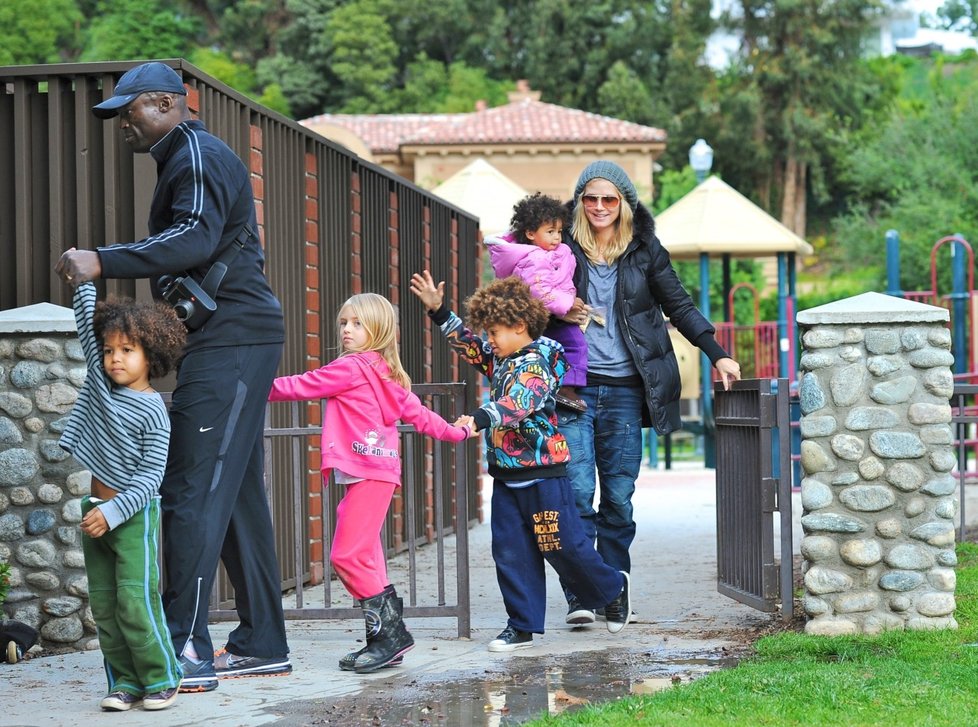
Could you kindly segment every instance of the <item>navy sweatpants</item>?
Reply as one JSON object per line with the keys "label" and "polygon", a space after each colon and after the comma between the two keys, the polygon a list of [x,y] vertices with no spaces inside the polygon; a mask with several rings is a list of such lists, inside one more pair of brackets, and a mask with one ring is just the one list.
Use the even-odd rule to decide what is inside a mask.
{"label": "navy sweatpants", "polygon": [[494,479],[491,510],[492,553],[495,562],[497,578],[507,612],[509,625],[522,631],[544,634],[546,606],[546,586],[544,560],[551,565],[565,583],[570,586],[584,607],[595,609],[606,605],[619,596],[624,584],[623,574],[604,563],[584,531],[569,481],[566,477],[542,480],[525,488],[512,488]]}
{"label": "navy sweatpants", "polygon": [[242,656],[279,657],[288,653],[281,596],[281,582],[269,509],[264,490],[263,433],[266,402],[281,354],[281,344],[268,344],[209,348],[188,353],[180,365],[170,411],[171,435],[167,469],[161,487],[165,580],[163,603],[176,654],[180,655],[191,639],[200,658],[209,659],[214,652],[207,625],[208,602],[219,559],[223,561],[234,589],[235,603],[240,623],[229,635],[227,650]]}

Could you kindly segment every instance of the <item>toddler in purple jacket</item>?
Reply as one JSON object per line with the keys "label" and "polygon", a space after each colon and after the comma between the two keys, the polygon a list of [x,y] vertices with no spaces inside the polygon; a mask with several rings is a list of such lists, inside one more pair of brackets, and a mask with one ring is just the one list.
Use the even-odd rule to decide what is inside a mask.
{"label": "toddler in purple jacket", "polygon": [[587,359],[587,347],[583,332],[579,326],[561,319],[574,304],[577,294],[573,281],[576,264],[575,258],[569,247],[562,243],[562,233],[566,218],[566,208],[560,201],[537,192],[522,199],[515,205],[510,223],[511,231],[499,236],[490,236],[486,241],[494,271],[498,279],[515,275],[528,285],[533,295],[544,303],[551,316],[544,335],[562,343],[569,368],[562,385],[556,393],[556,403],[583,412],[587,406],[576,391],[576,387],[586,385]]}

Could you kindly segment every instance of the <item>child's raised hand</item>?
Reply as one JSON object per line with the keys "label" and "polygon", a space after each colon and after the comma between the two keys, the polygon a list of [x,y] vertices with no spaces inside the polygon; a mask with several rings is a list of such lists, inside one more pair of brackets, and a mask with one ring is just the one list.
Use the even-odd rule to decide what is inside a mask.
{"label": "child's raised hand", "polygon": [[410,283],[410,291],[418,297],[428,310],[435,311],[441,308],[444,298],[444,294],[445,282],[443,281],[436,286],[429,271],[424,270],[422,274],[416,273],[412,275]]}

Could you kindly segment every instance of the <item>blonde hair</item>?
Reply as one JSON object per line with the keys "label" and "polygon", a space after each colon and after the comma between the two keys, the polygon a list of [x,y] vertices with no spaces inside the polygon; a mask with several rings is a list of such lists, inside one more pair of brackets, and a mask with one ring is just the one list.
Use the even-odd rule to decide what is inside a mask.
{"label": "blonde hair", "polygon": [[[615,224],[615,233],[610,243],[604,250],[603,256],[609,265],[614,263],[624,252],[633,237],[633,223],[634,217],[632,209],[619,193],[619,206],[620,212]],[[581,247],[585,254],[592,263],[597,263],[601,261],[601,257],[598,252],[596,237],[584,210],[582,199],[583,192],[575,201],[571,231],[572,237]]]}
{"label": "blonde hair", "polygon": [[[397,341],[398,328],[396,311],[390,301],[380,295],[372,293],[364,293],[351,296],[340,308],[336,321],[339,343],[342,350],[342,334],[340,330],[340,316],[345,308],[350,308],[353,314],[360,322],[367,334],[366,343],[362,351],[377,351],[389,366],[391,380],[410,391],[411,381],[400,360]],[[361,351],[344,351],[343,355]]]}

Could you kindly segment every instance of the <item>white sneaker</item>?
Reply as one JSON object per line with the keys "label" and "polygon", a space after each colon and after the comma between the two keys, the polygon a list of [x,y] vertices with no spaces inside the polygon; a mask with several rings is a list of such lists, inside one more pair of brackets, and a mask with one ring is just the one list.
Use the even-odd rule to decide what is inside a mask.
{"label": "white sneaker", "polygon": [[590,624],[595,622],[595,611],[592,609],[587,609],[582,606],[575,596],[571,595],[568,599],[568,611],[565,620],[567,624],[578,626]]}
{"label": "white sneaker", "polygon": [[507,626],[497,637],[488,644],[488,650],[492,652],[507,652],[522,648],[533,647],[533,636],[531,632],[526,632]]}

